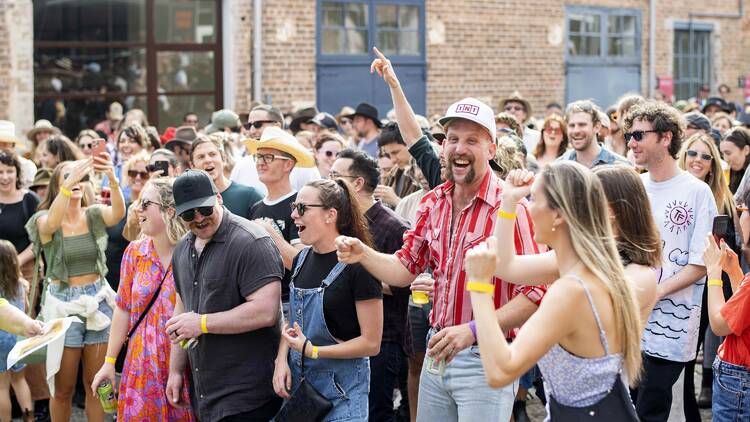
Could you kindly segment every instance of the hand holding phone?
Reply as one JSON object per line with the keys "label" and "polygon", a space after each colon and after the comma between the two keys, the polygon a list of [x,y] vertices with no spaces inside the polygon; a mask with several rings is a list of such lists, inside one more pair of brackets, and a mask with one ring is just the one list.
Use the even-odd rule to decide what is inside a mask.
{"label": "hand holding phone", "polygon": [[728,234],[729,225],[731,222],[731,218],[727,215],[722,214],[716,216],[713,221],[712,233],[718,245],[722,239],[726,241]]}
{"label": "hand holding phone", "polygon": [[101,138],[98,138],[93,140],[92,152],[92,156],[96,157],[105,152],[106,152],[106,143],[105,139]]}

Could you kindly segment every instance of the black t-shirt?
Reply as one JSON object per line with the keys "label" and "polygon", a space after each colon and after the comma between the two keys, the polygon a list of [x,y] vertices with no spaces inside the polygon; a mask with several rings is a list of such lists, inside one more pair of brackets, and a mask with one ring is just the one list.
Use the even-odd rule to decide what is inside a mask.
{"label": "black t-shirt", "polygon": [[28,234],[25,229],[25,225],[29,218],[35,213],[40,200],[38,196],[33,192],[30,191],[25,193],[21,201],[15,203],[9,204],[0,203],[0,238],[11,242],[15,248],[17,253],[20,253],[30,245]]}
{"label": "black t-shirt", "polygon": [[124,216],[116,225],[105,228],[108,235],[107,248],[105,252],[107,269],[108,269],[106,278],[113,290],[117,291],[119,286],[121,263],[124,252],[130,242],[123,237],[122,233],[126,223],[130,209],[130,204],[126,204],[126,212]]}
{"label": "black t-shirt", "polygon": [[[299,240],[298,230],[291,216],[291,204],[296,200],[297,192],[292,192],[289,196],[276,201],[270,202],[266,199],[257,202],[251,209],[251,220],[258,219],[263,219],[268,220],[275,229],[281,234],[284,239],[291,244],[296,244]],[[289,283],[291,279],[291,271],[285,269],[284,276],[282,279],[282,302],[288,302],[289,298]]]}
{"label": "black t-shirt", "polygon": [[[353,264],[346,267],[342,272],[325,290],[323,302],[325,321],[332,336],[343,341],[351,340],[361,335],[356,310],[355,302],[365,300],[382,298],[382,285],[359,264]],[[310,250],[300,271],[295,280],[296,287],[306,289],[317,288],[338,262],[335,251],[325,254],[318,254]],[[292,268],[296,267],[298,256],[294,259]]]}

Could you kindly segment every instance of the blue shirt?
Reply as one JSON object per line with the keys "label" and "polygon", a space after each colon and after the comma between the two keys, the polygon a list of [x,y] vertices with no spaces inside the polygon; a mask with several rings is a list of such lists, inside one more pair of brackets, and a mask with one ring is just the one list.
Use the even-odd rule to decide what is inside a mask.
{"label": "blue shirt", "polygon": [[[600,151],[596,158],[592,162],[591,168],[601,165],[614,164],[624,164],[629,166],[633,165],[626,158],[618,154],[612,152],[600,145]],[[577,161],[577,152],[575,149],[571,149],[563,154],[558,160],[568,160]]]}

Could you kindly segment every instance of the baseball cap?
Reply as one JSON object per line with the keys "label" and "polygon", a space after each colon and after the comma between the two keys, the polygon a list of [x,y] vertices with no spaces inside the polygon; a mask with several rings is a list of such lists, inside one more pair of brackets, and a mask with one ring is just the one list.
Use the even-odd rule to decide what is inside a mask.
{"label": "baseball cap", "polygon": [[438,121],[447,131],[447,127],[452,120],[459,118],[468,120],[477,123],[486,129],[490,133],[493,144],[496,140],[496,127],[494,114],[492,108],[475,98],[467,97],[451,105],[448,109],[444,117]]}
{"label": "baseball cap", "polygon": [[189,210],[200,207],[214,206],[217,202],[217,196],[218,192],[216,187],[208,174],[201,170],[189,169],[175,179],[173,186],[173,192],[176,214],[179,215]]}
{"label": "baseball cap", "polygon": [[684,118],[686,119],[688,125],[693,126],[697,128],[708,132],[711,128],[711,123],[707,116],[699,112],[695,111],[684,114]]}
{"label": "baseball cap", "polygon": [[311,123],[321,127],[325,129],[332,129],[337,130],[338,126],[337,122],[334,116],[333,117],[330,113],[322,112],[316,115],[311,119],[306,122]]}

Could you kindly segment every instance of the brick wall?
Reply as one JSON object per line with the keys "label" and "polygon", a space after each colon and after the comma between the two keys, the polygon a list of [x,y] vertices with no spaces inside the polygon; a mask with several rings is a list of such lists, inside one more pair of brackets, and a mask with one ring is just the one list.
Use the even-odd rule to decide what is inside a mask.
{"label": "brick wall", "polygon": [[16,125],[18,136],[33,126],[33,59],[32,4],[31,0],[2,0],[0,4],[0,119],[12,120]]}

